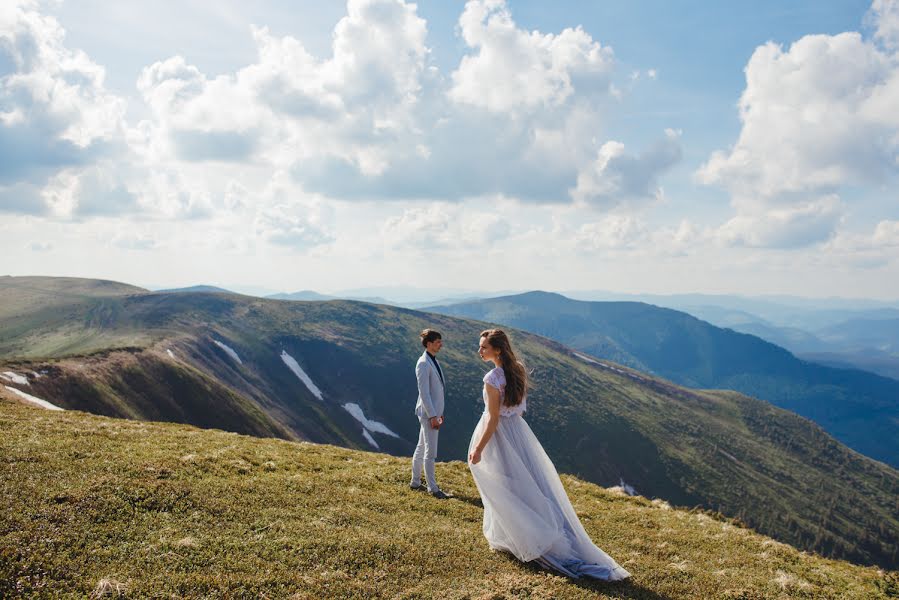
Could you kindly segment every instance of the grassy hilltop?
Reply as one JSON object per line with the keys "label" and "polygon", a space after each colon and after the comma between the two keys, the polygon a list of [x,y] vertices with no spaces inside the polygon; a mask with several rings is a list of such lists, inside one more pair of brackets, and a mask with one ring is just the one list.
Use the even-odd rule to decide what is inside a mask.
{"label": "grassy hilltop", "polygon": [[625,583],[573,582],[489,550],[481,532],[482,508],[466,466],[457,462],[437,466],[442,484],[456,493],[456,499],[444,502],[407,489],[408,460],[324,445],[250,437],[187,426],[105,418],[78,412],[49,412],[0,401],[0,577],[0,597],[82,597],[103,592],[129,597],[364,598],[374,597],[513,598],[743,598],[881,599],[899,595],[898,574],[811,555],[701,512],[673,509],[665,503],[625,495],[567,476],[562,477],[575,508],[594,541],[633,573],[633,579]]}

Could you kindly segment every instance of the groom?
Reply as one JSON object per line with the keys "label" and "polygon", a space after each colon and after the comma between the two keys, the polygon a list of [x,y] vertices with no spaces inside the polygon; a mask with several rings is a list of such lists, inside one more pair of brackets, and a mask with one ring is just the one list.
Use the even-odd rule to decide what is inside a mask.
{"label": "groom", "polygon": [[418,390],[418,398],[415,411],[420,423],[420,436],[412,459],[412,479],[409,488],[416,490],[421,488],[422,467],[424,467],[428,492],[438,499],[445,499],[449,497],[437,485],[435,475],[435,460],[437,452],[438,432],[443,422],[445,383],[443,372],[436,356],[442,347],[442,336],[438,331],[431,329],[424,329],[420,335],[425,350],[418,360],[415,368]]}

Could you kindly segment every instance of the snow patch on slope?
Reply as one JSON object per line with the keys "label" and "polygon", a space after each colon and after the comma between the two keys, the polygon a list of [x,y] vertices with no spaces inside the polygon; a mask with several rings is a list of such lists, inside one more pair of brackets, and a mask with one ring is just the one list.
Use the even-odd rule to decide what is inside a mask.
{"label": "snow patch on slope", "polygon": [[281,357],[283,361],[291,370],[319,400],[323,400],[323,395],[321,390],[315,384],[304,370],[299,365],[295,359],[289,354],[286,351],[282,350]]}
{"label": "snow patch on slope", "polygon": [[620,494],[630,496],[636,496],[640,493],[632,486],[624,481],[622,477],[619,477],[619,485],[614,486],[607,488],[609,491]]}
{"label": "snow patch on slope", "polygon": [[27,378],[14,372],[10,371],[6,371],[0,374],[0,378],[11,382],[20,385],[30,385],[30,384]]}
{"label": "snow patch on slope", "polygon": [[217,340],[213,340],[215,344],[221,348],[234,360],[239,364],[242,364],[242,361],[236,351],[230,347],[223,343]]}
{"label": "snow patch on slope", "polygon": [[572,352],[576,357],[584,361],[598,366],[627,376],[636,380],[641,380],[644,379],[619,368],[600,362],[586,355],[576,352]]}
{"label": "snow patch on slope", "polygon": [[8,390],[16,394],[28,403],[45,409],[62,411],[63,409],[45,400],[36,397],[9,386],[3,386]]}
{"label": "snow patch on slope", "polygon": [[353,403],[348,403],[343,405],[343,408],[348,412],[358,421],[362,424],[365,430],[372,432],[378,432],[393,437],[399,438],[399,436],[382,423],[366,418],[360,405]]}
{"label": "snow patch on slope", "polygon": [[368,431],[369,430],[367,430],[363,428],[362,433],[365,438],[374,448],[379,449],[379,446]]}

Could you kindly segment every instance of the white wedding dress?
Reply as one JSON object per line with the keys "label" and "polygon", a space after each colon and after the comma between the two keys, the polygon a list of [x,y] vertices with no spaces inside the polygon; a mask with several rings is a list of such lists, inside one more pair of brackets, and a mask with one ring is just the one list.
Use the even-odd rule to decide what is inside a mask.
{"label": "white wedding dress", "polygon": [[[523,562],[536,561],[543,566],[575,578],[585,576],[612,581],[628,578],[631,574],[592,542],[573,509],[554,466],[521,414],[527,409],[525,397],[517,407],[501,406],[499,425],[484,449],[480,463],[469,465],[484,506],[483,532],[491,548],[510,552]],[[486,386],[491,385],[499,390],[502,398],[506,381],[503,370],[497,366],[484,377],[484,403],[488,402]],[[472,436],[469,452],[473,451],[488,421],[487,407]]]}

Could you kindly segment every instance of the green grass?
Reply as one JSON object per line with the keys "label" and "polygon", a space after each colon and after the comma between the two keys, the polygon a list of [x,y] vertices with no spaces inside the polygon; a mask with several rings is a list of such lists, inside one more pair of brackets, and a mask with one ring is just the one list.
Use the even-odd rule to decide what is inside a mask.
{"label": "green grass", "polygon": [[120,304],[117,300],[128,295],[146,293],[145,289],[116,282],[77,278],[33,277],[7,277],[0,277],[0,356],[37,357],[83,354],[112,347],[145,346],[158,338],[137,327],[121,323],[115,329],[107,326],[116,319]]}
{"label": "green grass", "polygon": [[629,497],[564,475],[563,480],[578,514],[594,541],[634,575],[631,581],[613,584],[567,580],[488,549],[481,532],[482,508],[466,465],[456,462],[437,465],[442,486],[456,493],[455,500],[441,501],[407,489],[408,459],[323,445],[256,438],[186,426],[111,419],[73,411],[57,413],[0,401],[0,596],[81,598],[99,590],[119,590],[124,597],[368,598],[372,597],[513,598],[890,598],[899,593],[897,574],[808,554],[701,512],[680,510],[639,497]]}

